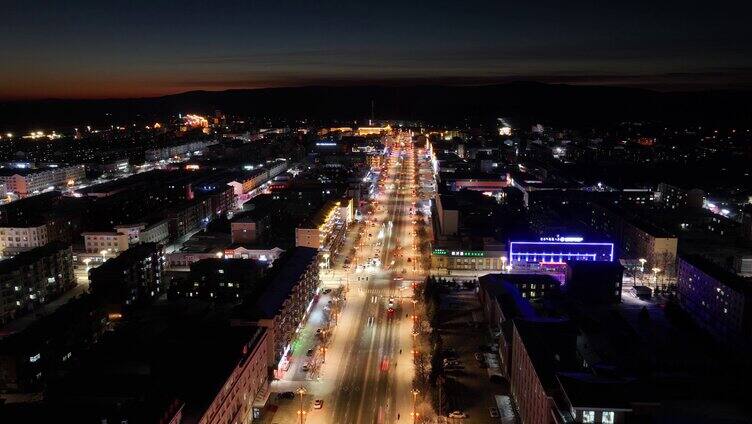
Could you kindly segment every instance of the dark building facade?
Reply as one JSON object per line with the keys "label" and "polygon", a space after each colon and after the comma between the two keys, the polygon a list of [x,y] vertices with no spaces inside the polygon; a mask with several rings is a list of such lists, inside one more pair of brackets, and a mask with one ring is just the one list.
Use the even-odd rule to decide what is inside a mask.
{"label": "dark building facade", "polygon": [[69,244],[54,242],[43,246],[21,253],[10,259],[0,262],[0,323],[6,323],[20,314],[31,312],[37,307],[52,300],[75,286],[75,278],[73,272],[72,250]]}
{"label": "dark building facade", "polygon": [[142,303],[149,303],[165,290],[162,278],[164,263],[162,247],[155,243],[145,243],[134,246],[118,256],[107,261],[102,265],[89,271],[91,292],[108,305],[108,312],[117,313],[132,306]]}

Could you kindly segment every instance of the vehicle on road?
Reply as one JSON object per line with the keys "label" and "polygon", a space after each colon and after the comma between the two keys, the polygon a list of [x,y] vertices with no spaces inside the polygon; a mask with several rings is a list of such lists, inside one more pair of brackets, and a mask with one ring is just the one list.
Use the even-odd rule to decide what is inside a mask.
{"label": "vehicle on road", "polygon": [[454,419],[462,418],[460,419],[468,418],[468,415],[461,411],[457,410],[452,412],[447,416],[450,418],[456,418]]}
{"label": "vehicle on road", "polygon": [[308,349],[306,353],[306,356],[311,357],[313,355],[314,351],[313,349]]}
{"label": "vehicle on road", "polygon": [[498,408],[492,407],[490,407],[489,410],[489,414],[491,418],[499,418],[500,416],[500,414]]}
{"label": "vehicle on road", "polygon": [[302,365],[301,370],[306,372],[309,371],[310,367],[309,362],[308,364],[307,362]]}
{"label": "vehicle on road", "polygon": [[320,399],[316,399],[313,405],[314,409],[322,409],[323,405],[323,400]]}
{"label": "vehicle on road", "polygon": [[277,394],[277,398],[282,399],[294,399],[295,395],[295,393],[291,391],[286,391],[288,392],[282,392]]}

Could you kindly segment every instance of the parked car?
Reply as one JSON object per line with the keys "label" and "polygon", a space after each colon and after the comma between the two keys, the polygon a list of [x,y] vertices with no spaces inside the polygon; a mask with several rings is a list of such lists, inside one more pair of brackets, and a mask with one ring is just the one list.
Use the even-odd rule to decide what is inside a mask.
{"label": "parked car", "polygon": [[468,415],[461,411],[457,410],[452,412],[451,412],[448,417],[451,418],[468,418]]}
{"label": "parked car", "polygon": [[288,392],[282,392],[277,394],[277,397],[281,399],[294,399],[295,395],[295,393],[291,391],[286,391]]}

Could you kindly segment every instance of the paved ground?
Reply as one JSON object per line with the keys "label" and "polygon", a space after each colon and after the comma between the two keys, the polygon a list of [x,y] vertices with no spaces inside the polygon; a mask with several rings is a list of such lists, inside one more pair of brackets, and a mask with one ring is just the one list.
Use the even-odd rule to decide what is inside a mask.
{"label": "paved ground", "polygon": [[[300,407],[305,411],[304,422],[328,424],[372,423],[411,423],[413,366],[411,355],[413,326],[411,317],[412,299],[411,278],[422,278],[425,272],[418,267],[413,271],[414,259],[420,256],[415,248],[418,244],[414,236],[415,226],[410,210],[417,199],[412,190],[415,170],[412,164],[413,149],[396,147],[391,153],[388,170],[380,179],[382,184],[373,215],[366,216],[369,222],[353,228],[351,236],[343,248],[344,256],[350,256],[352,263],[346,270],[339,261],[321,275],[324,287],[342,286],[347,292],[342,296],[347,299],[332,331],[325,358],[317,354],[313,359],[305,357],[305,351],[315,345],[315,329],[326,325],[326,315],[323,310],[328,299],[322,298],[314,305],[308,323],[302,328],[291,367],[283,379],[272,384],[273,392],[293,391],[300,387],[306,388],[306,394],[293,400],[270,401],[277,407],[276,413],[267,413],[264,423],[300,423]],[[301,371],[302,362],[323,362],[318,370],[307,372]],[[311,409],[314,399],[323,399],[323,409]],[[375,258],[379,258],[382,266],[365,266]]]}
{"label": "paved ground", "polygon": [[447,399],[447,407],[443,412],[444,416],[454,410],[461,410],[468,414],[468,418],[460,420],[448,420],[447,422],[474,424],[499,422],[489,416],[489,408],[496,406],[494,395],[509,395],[508,386],[490,382],[486,368],[481,367],[474,355],[482,344],[488,344],[491,340],[475,290],[460,290],[442,296],[440,332],[444,348],[455,348],[465,369],[447,372],[443,392]]}

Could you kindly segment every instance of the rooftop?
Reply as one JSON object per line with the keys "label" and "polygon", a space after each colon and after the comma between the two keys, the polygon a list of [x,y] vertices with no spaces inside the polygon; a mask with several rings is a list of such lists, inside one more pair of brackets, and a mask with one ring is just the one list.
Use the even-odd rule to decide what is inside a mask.
{"label": "rooftop", "polygon": [[43,258],[51,255],[63,250],[70,249],[70,245],[62,242],[52,242],[40,247],[35,248],[25,252],[20,253],[14,257],[0,261],[0,274],[12,272],[20,268],[33,264]]}
{"label": "rooftop", "polygon": [[294,287],[306,272],[311,264],[315,263],[318,253],[318,249],[303,247],[297,247],[292,250],[287,258],[275,263],[274,268],[278,268],[279,272],[273,276],[271,281],[267,284],[263,293],[253,304],[254,310],[251,312],[259,318],[272,318],[277,314]]}

